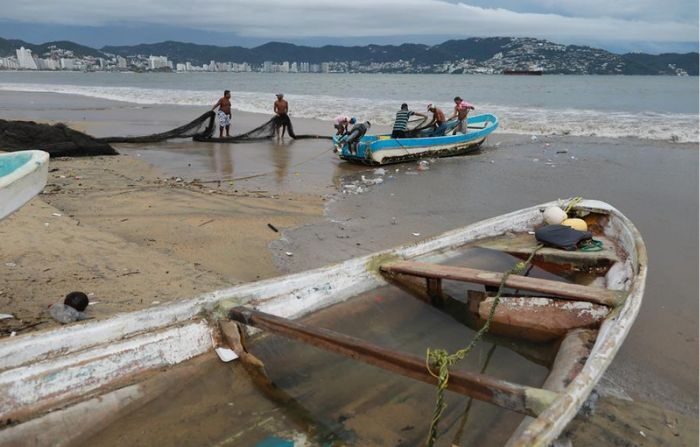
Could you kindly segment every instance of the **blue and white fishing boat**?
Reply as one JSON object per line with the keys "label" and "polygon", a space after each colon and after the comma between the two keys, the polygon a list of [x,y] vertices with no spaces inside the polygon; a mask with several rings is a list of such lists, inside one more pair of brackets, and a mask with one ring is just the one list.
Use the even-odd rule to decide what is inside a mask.
{"label": "blue and white fishing boat", "polygon": [[[357,145],[357,151],[353,153],[347,143],[340,148],[339,155],[342,160],[372,165],[380,165],[398,163],[422,158],[443,157],[462,155],[475,151],[498,126],[498,118],[491,114],[482,114],[468,118],[468,132],[464,134],[433,136],[429,136],[433,129],[427,129],[417,132],[419,136],[411,138],[393,139],[388,135],[364,135]],[[446,133],[449,134],[457,125],[457,120],[450,120],[448,124]],[[338,137],[334,137],[334,143],[342,142]]]}
{"label": "blue and white fishing boat", "polygon": [[14,212],[36,195],[43,190],[47,180],[49,154],[43,151],[34,150],[9,153],[0,153],[0,220]]}

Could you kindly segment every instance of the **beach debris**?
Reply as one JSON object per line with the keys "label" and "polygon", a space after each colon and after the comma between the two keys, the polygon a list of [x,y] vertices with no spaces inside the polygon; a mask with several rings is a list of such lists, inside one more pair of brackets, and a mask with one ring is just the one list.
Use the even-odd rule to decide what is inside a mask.
{"label": "beach debris", "polygon": [[495,164],[495,160],[490,160],[490,162],[491,164]]}
{"label": "beach debris", "polygon": [[14,315],[10,314],[8,314],[0,313],[0,320],[13,319],[15,318]]}
{"label": "beach debris", "polygon": [[214,221],[216,219],[210,219],[198,225],[198,227],[201,227],[206,225]]}
{"label": "beach debris", "polygon": [[564,154],[568,153],[568,150],[566,149],[562,149],[564,150],[559,150],[555,152],[558,154]]}
{"label": "beach debris", "polygon": [[152,301],[153,306],[154,305],[157,305],[161,303],[160,301]]}
{"label": "beach debris", "polygon": [[16,267],[16,263],[12,262],[6,262],[5,265],[7,267],[12,268]]}
{"label": "beach debris", "polygon": [[[215,347],[215,351],[221,361],[226,363],[238,358],[238,356],[232,349],[225,347]],[[228,404],[231,405],[231,403]]]}
{"label": "beach debris", "polygon": [[539,159],[537,158],[533,158],[532,161],[535,162],[539,162]]}
{"label": "beach debris", "polygon": [[415,171],[408,171],[404,173],[407,175],[418,175],[419,173]]}
{"label": "beach debris", "polygon": [[55,212],[51,214],[53,215],[51,216],[60,217],[62,216],[62,214]]}
{"label": "beach debris", "polygon": [[412,234],[412,235],[417,237],[420,236],[420,233],[415,232],[413,233]]}
{"label": "beach debris", "polygon": [[430,162],[426,160],[420,160],[417,164],[417,170],[421,171],[425,171],[430,169]]}
{"label": "beach debris", "polygon": [[374,171],[374,175],[381,176],[386,175],[386,170],[383,168],[379,168]]}
{"label": "beach debris", "polygon": [[50,306],[49,311],[50,316],[55,320],[63,324],[71,323],[89,318],[82,312],[72,307],[68,305],[61,303],[57,303]]}
{"label": "beach debris", "polygon": [[362,182],[366,185],[374,185],[383,183],[383,179],[381,177],[375,178],[366,178],[363,174],[361,177]]}
{"label": "beach debris", "polygon": [[391,224],[393,225],[397,225],[398,223],[398,219],[396,217],[392,217],[390,221]]}
{"label": "beach debris", "polygon": [[277,233],[279,233],[279,231],[275,226],[270,223],[267,223],[267,226],[272,230]]}
{"label": "beach debris", "polygon": [[537,136],[533,135],[531,137],[531,141],[535,141],[539,138]]}
{"label": "beach debris", "polygon": [[289,257],[293,256],[293,253],[292,252],[285,252],[286,256],[291,256]]}

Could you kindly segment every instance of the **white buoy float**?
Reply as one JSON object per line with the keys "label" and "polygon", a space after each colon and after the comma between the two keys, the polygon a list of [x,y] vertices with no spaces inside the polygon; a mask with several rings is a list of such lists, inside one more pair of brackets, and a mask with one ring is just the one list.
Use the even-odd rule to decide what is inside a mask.
{"label": "white buoy float", "polygon": [[567,214],[560,208],[556,206],[552,206],[545,209],[544,214],[544,219],[547,224],[552,225],[560,224],[568,218]]}

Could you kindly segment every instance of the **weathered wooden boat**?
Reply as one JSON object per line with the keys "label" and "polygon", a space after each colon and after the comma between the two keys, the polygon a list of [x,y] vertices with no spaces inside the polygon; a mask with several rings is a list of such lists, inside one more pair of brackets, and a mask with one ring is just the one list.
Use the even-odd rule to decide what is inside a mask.
{"label": "weathered wooden boat", "polygon": [[47,180],[49,154],[42,151],[34,150],[0,154],[0,220],[18,209],[36,195],[43,190]]}
{"label": "weathered wooden boat", "polygon": [[[485,140],[498,126],[498,118],[491,114],[482,114],[468,117],[468,132],[465,134],[449,135],[456,125],[456,119],[448,122],[446,135],[440,136],[429,136],[433,129],[427,129],[414,138],[391,139],[389,135],[367,135],[363,136],[357,146],[356,152],[352,152],[346,143],[340,148],[339,157],[347,161],[371,165],[379,165],[397,163],[424,158],[446,157],[464,155],[477,150]],[[334,143],[339,143],[338,137],[334,137]]]}
{"label": "weathered wooden boat", "polygon": [[[595,238],[603,243],[602,252],[565,251],[538,247],[530,232],[543,224],[543,210],[554,203],[535,206],[483,221],[429,239],[306,272],[233,287],[186,300],[109,318],[0,340],[0,419],[12,423],[0,429],[0,445],[51,445],[59,438],[66,442],[80,430],[66,431],[62,421],[80,419],[82,428],[108,417],[143,393],[137,384],[141,374],[183,362],[227,344],[244,359],[248,354],[238,337],[248,325],[279,334],[424,382],[435,383],[435,378],[426,371],[425,359],[392,350],[334,332],[290,321],[380,287],[397,286],[429,304],[478,327],[483,322],[494,287],[503,282],[508,289],[495,313],[490,333],[510,339],[557,340],[558,350],[551,363],[549,376],[539,389],[457,369],[450,372],[449,390],[527,415],[508,443],[515,446],[547,445],[557,439],[593,390],[625,339],[641,306],[647,271],[647,257],[644,242],[634,225],[619,211],[606,203],[583,199],[570,211],[585,219]],[[484,247],[525,259],[548,271],[570,271],[569,281],[498,273],[447,264],[471,247]],[[461,281],[485,287],[474,291],[466,302],[449,296],[443,289],[443,281]],[[576,283],[577,275],[587,280]]]}

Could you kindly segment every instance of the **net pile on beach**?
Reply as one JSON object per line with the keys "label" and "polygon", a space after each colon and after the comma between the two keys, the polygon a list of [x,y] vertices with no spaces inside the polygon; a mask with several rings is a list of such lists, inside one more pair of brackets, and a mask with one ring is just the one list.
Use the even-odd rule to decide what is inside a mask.
{"label": "net pile on beach", "polygon": [[118,155],[117,151],[105,142],[83,133],[72,129],[61,123],[53,125],[37,123],[30,121],[12,121],[0,120],[0,151],[12,152],[23,150],[42,150],[48,152],[51,157],[64,157],[110,155]]}

